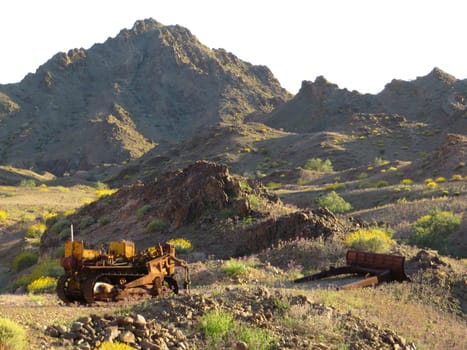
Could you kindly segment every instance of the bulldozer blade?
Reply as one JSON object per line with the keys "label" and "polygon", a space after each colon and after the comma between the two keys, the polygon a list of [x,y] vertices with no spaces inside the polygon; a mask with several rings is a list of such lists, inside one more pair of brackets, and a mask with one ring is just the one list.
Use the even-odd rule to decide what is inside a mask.
{"label": "bulldozer blade", "polygon": [[390,280],[395,280],[400,282],[409,280],[405,273],[404,269],[405,257],[396,255],[373,253],[353,250],[349,250],[346,255],[347,265],[356,266],[363,269],[370,269],[374,270],[374,274],[380,274],[375,271],[383,272],[386,270],[390,270]]}
{"label": "bulldozer blade", "polygon": [[296,284],[320,279],[333,276],[348,274],[353,274],[366,275],[365,279],[342,286],[340,289],[349,289],[379,284],[379,282],[395,280],[401,282],[410,280],[406,275],[404,269],[405,258],[403,256],[366,252],[353,250],[349,250],[346,255],[346,265],[339,267],[330,267],[329,270],[325,270],[318,273],[293,280]]}

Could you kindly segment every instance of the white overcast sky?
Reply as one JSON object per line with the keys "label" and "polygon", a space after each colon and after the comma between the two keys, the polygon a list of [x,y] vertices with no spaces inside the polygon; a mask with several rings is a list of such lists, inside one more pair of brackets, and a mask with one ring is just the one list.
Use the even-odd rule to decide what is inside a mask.
{"label": "white overcast sky", "polygon": [[131,28],[136,20],[151,17],[165,25],[178,24],[187,28],[204,44],[212,48],[223,48],[249,63],[268,66],[285,89],[297,93],[303,80],[314,81],[320,74],[341,87],[362,92],[377,93],[393,79],[411,80],[429,73],[434,67],[438,67],[460,79],[467,79],[467,0],[322,0],[318,1],[310,0],[234,0],[230,1],[214,0],[82,0],[74,1],[52,0],[4,0],[0,6],[0,84],[19,82],[27,73],[32,72],[58,52],[76,48],[89,48],[95,43],[102,43],[109,37],[115,37],[122,28]]}

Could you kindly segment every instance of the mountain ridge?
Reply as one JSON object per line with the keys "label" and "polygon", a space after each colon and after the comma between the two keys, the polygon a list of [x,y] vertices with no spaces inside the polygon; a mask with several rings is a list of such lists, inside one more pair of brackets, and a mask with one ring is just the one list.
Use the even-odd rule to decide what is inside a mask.
{"label": "mountain ridge", "polygon": [[[55,55],[34,73],[27,76],[19,83],[0,87],[3,98],[0,117],[5,131],[1,136],[5,141],[0,146],[1,162],[24,167],[45,168],[59,174],[75,169],[89,169],[101,163],[120,163],[134,158],[129,147],[115,146],[115,124],[108,120],[116,104],[120,106],[123,114],[132,116],[133,125],[126,125],[135,134],[149,146],[175,144],[195,133],[198,129],[224,119],[241,119],[245,115],[257,110],[270,110],[290,97],[266,67],[256,67],[222,50],[212,50],[204,46],[185,28],[178,26],[165,26],[151,19],[136,22],[131,30],[123,30],[114,38],[109,38],[105,43],[93,45],[89,50],[77,49]],[[107,133],[107,140],[100,142],[97,135]],[[49,133],[43,129],[43,124],[50,126]],[[6,130],[16,138],[9,139]]]}

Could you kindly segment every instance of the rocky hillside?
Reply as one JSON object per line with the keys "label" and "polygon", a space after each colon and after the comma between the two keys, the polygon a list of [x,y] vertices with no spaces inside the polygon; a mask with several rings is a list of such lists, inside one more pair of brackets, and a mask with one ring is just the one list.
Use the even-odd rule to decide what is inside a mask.
{"label": "rocky hillside", "polygon": [[172,238],[184,237],[192,241],[196,250],[195,256],[204,257],[212,255],[223,258],[248,254],[261,251],[281,241],[303,237],[317,237],[328,238],[341,235],[346,228],[346,224],[337,219],[332,213],[324,209],[300,210],[285,206],[277,197],[270,194],[260,183],[231,175],[227,167],[219,164],[199,161],[185,168],[167,173],[162,176],[122,188],[115,194],[84,207],[77,213],[66,218],[60,217],[48,221],[49,228],[42,237],[41,242],[42,255],[51,255],[53,251],[61,248],[65,240],[69,238],[69,225],[74,224],[76,237],[96,246],[117,239],[134,240],[139,250],[151,245],[158,241],[166,241]]}
{"label": "rocky hillside", "polygon": [[290,101],[268,114],[255,114],[249,120],[259,121],[271,127],[295,134],[304,135],[321,135],[321,152],[339,163],[343,169],[360,160],[365,163],[377,156],[382,156],[392,160],[415,160],[421,151],[429,153],[442,144],[447,133],[457,133],[461,130],[467,130],[467,81],[457,79],[435,67],[427,76],[410,81],[393,80],[377,95],[361,94],[356,91],[349,91],[329,82],[323,77],[318,77],[314,82],[304,81],[298,94]]}
{"label": "rocky hillside", "polygon": [[237,121],[255,111],[269,112],[290,97],[266,67],[252,65],[221,49],[212,50],[200,43],[188,29],[178,26],[165,26],[151,19],[136,22],[133,28],[123,30],[115,37],[87,49],[75,49],[57,54],[18,84],[0,85],[0,163],[51,171],[57,175],[95,167],[104,164],[119,163],[140,157],[153,148],[164,148],[177,143],[220,121]]}

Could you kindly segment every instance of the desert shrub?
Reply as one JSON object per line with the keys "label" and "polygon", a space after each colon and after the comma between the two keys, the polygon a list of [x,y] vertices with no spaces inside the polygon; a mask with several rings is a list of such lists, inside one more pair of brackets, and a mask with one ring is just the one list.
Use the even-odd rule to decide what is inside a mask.
{"label": "desert shrub", "polygon": [[152,207],[150,204],[146,204],[138,209],[136,213],[138,218],[141,219],[148,213],[151,211]]}
{"label": "desert shrub", "polygon": [[12,262],[12,267],[13,271],[17,272],[22,270],[35,264],[38,260],[38,254],[32,252],[28,252],[26,251],[21,253],[16,256],[15,257]]}
{"label": "desert shrub", "polygon": [[154,219],[147,225],[145,230],[147,234],[148,233],[155,232],[160,232],[164,230],[167,226],[161,219],[155,218],[157,219]]}
{"label": "desert shrub", "polygon": [[60,234],[63,230],[67,229],[70,227],[71,223],[70,221],[64,218],[59,218],[50,228],[50,232],[55,235],[56,235]]}
{"label": "desert shrub", "polygon": [[345,238],[345,242],[347,246],[353,249],[375,252],[377,253],[382,252],[387,252],[393,243],[391,238],[389,234],[385,231],[381,229],[377,228],[371,228],[367,229],[361,229],[354,232],[350,234]]}
{"label": "desert shrub", "polygon": [[250,206],[253,210],[257,210],[259,206],[260,201],[258,197],[257,196],[253,194],[249,194],[247,197],[250,204]]}
{"label": "desert shrub", "polygon": [[316,270],[320,270],[334,264],[345,255],[347,248],[340,239],[329,239],[325,240],[321,238],[299,238],[289,241],[280,241],[276,247],[267,249],[259,254],[260,260],[290,271],[293,267],[298,272]]}
{"label": "desert shrub", "polygon": [[25,235],[26,238],[37,238],[41,236],[45,231],[46,229],[46,225],[43,223],[37,223],[30,226],[29,227],[26,232]]}
{"label": "desert shrub", "polygon": [[376,166],[380,166],[385,165],[389,163],[389,161],[384,159],[381,157],[376,157],[374,160],[373,164]]}
{"label": "desert shrub", "polygon": [[78,226],[79,229],[83,229],[90,226],[96,222],[96,219],[93,217],[89,215],[87,215],[81,218],[79,223]]}
{"label": "desert shrub", "polygon": [[411,179],[405,178],[407,179],[403,179],[399,182],[403,185],[411,185],[413,184],[413,180]]}
{"label": "desert shrub", "polygon": [[389,186],[389,182],[385,180],[381,180],[379,181],[374,185],[378,188]]}
{"label": "desert shrub", "polygon": [[357,174],[357,178],[358,180],[362,180],[368,178],[368,173],[365,172],[361,172],[358,176]]}
{"label": "desert shrub", "polygon": [[36,186],[36,182],[32,179],[23,179],[22,181],[21,179],[19,186],[22,187],[34,187]]}
{"label": "desert shrub", "polygon": [[56,287],[57,279],[53,277],[47,276],[43,276],[28,284],[27,289],[30,293],[34,294],[47,293],[54,292]]}
{"label": "desert shrub", "polygon": [[319,158],[313,158],[308,160],[304,166],[304,169],[308,170],[312,170],[322,172],[331,172],[333,171],[333,167],[331,162],[329,159],[323,160]]}
{"label": "desert shrub", "polygon": [[3,221],[5,221],[8,217],[8,215],[6,211],[2,210],[0,210],[0,222]]}
{"label": "desert shrub", "polygon": [[437,183],[441,183],[446,181],[446,178],[441,176],[442,177],[437,177],[434,181]]}
{"label": "desert shrub", "polygon": [[0,349],[11,350],[23,350],[26,346],[26,331],[19,325],[13,321],[7,318],[0,318]]}
{"label": "desert shrub", "polygon": [[246,264],[233,258],[230,259],[226,261],[225,261],[221,267],[222,271],[227,274],[231,276],[236,276],[243,275],[247,272],[248,268]]}
{"label": "desert shrub", "polygon": [[270,349],[273,345],[277,345],[277,338],[272,331],[266,329],[254,327],[250,325],[241,324],[238,329],[235,335],[235,338],[244,342],[248,345],[248,349],[263,350]]}
{"label": "desert shrub", "polygon": [[215,341],[226,339],[229,333],[234,327],[234,319],[232,314],[230,313],[219,310],[215,310],[207,313],[202,316],[199,321],[197,325],[200,330],[209,338]]}
{"label": "desert shrub", "polygon": [[461,181],[463,180],[462,175],[458,174],[453,174],[450,179],[450,181]]}
{"label": "desert shrub", "polygon": [[426,181],[425,183],[427,187],[432,188],[436,188],[438,186],[437,182],[433,181],[428,181],[428,182]]}
{"label": "desert shrub", "polygon": [[175,247],[177,253],[184,253],[186,254],[192,251],[193,250],[193,246],[191,242],[191,241],[188,240],[183,238],[175,238],[177,239],[172,239],[167,242]]}
{"label": "desert shrub", "polygon": [[323,196],[318,197],[316,200],[316,205],[326,208],[331,211],[335,213],[342,213],[351,210],[352,207],[350,203],[346,202],[342,197],[338,195],[335,191],[331,191],[331,192]]}
{"label": "desert shrub", "polygon": [[427,214],[417,219],[412,228],[411,236],[409,238],[409,243],[422,247],[428,247],[440,250],[441,253],[448,253],[449,249],[446,245],[448,237],[460,227],[461,217],[449,211],[434,210]]}
{"label": "desert shrub", "polygon": [[133,348],[132,346],[116,341],[105,341],[98,347],[94,350],[132,350]]}
{"label": "desert shrub", "polygon": [[43,215],[42,216],[42,220],[46,223],[52,222],[50,221],[58,216],[59,215],[55,212],[48,212]]}
{"label": "desert shrub", "polygon": [[11,289],[14,290],[19,287],[27,288],[30,283],[42,277],[57,277],[62,276],[64,272],[62,267],[59,263],[58,259],[44,259],[35,265],[31,270],[29,274],[21,276],[18,280],[14,281],[11,286]]}

